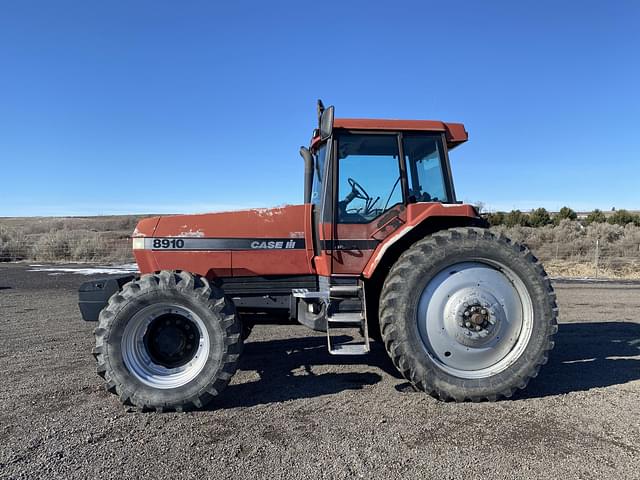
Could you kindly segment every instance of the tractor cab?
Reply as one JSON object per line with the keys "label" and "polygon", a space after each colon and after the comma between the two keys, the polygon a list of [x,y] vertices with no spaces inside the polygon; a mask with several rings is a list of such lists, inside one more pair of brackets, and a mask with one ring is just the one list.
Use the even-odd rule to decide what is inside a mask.
{"label": "tractor cab", "polygon": [[324,282],[319,289],[323,299],[318,303],[316,292],[297,292],[302,302],[307,302],[308,310],[298,309],[297,320],[313,328],[327,331],[329,351],[334,354],[366,353],[369,349],[368,335],[363,335],[365,341],[348,344],[333,341],[332,330],[344,331],[345,327],[367,328],[364,280],[370,297],[378,298],[381,281],[371,278],[376,270],[385,271],[392,262],[418,238],[447,226],[468,225],[477,215],[473,207],[457,203],[448,158],[448,150],[468,140],[463,125],[433,121],[411,121],[334,118],[334,107],[326,108],[318,101],[318,128],[314,130],[309,149],[302,147],[300,152],[305,162],[305,204],[310,206],[311,235],[313,239],[313,269]]}
{"label": "tractor cab", "polygon": [[[468,140],[467,134],[462,124],[444,122],[334,118],[334,107],[326,108],[318,101],[318,128],[314,130],[310,148],[301,147],[301,154],[305,162],[305,205],[311,203],[316,269],[334,274],[360,274],[365,270],[373,252],[377,246],[410,220],[408,212],[419,218],[427,209],[434,215],[469,215],[468,205],[462,208],[449,208],[444,214],[442,209],[448,206],[460,206],[456,198],[447,151]],[[326,251],[336,251],[340,254],[322,255]]]}

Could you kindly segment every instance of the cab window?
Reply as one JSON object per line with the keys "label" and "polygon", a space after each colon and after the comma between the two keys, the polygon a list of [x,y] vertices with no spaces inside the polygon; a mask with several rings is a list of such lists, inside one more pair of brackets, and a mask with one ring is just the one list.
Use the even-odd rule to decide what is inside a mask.
{"label": "cab window", "polygon": [[395,205],[403,201],[400,177],[398,141],[396,135],[375,135],[349,134],[345,133],[338,136],[337,142],[338,156],[338,223],[368,223],[375,219]]}
{"label": "cab window", "polygon": [[447,193],[442,164],[444,159],[440,135],[415,134],[404,136],[403,141],[404,156],[407,163],[407,169],[409,193],[408,198],[409,202],[439,202],[446,203],[451,201]]}
{"label": "cab window", "polygon": [[326,143],[319,148],[319,149],[316,155],[314,163],[313,186],[312,184],[311,204],[319,205],[321,201],[322,187],[323,178],[324,174],[324,170],[326,151]]}

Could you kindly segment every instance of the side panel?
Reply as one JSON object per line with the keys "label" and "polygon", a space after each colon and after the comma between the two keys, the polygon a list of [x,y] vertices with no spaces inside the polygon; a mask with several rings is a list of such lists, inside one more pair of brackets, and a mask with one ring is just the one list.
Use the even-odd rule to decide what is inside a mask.
{"label": "side panel", "polygon": [[160,251],[155,251],[154,254],[156,262],[159,267],[155,270],[184,270],[211,278],[232,275],[232,253],[228,251],[177,252],[179,253]]}
{"label": "side panel", "polygon": [[142,273],[166,269],[181,269],[204,275],[210,278],[236,276],[277,275],[299,275],[315,273],[312,266],[312,245],[308,235],[310,220],[310,205],[297,205],[270,209],[258,209],[197,215],[184,215],[160,217],[153,232],[137,232],[137,237],[144,237],[144,249],[134,250],[139,267]]}
{"label": "side panel", "polygon": [[329,223],[320,223],[318,227],[320,234],[320,245],[321,249],[318,255],[314,259],[315,268],[318,275],[325,276],[329,276],[333,273],[331,271],[333,247],[331,239],[333,238],[333,224]]}
{"label": "side panel", "polygon": [[281,250],[239,251],[230,252],[231,266],[234,276],[276,275],[299,274],[306,274],[310,273],[308,266],[308,259],[306,249],[289,250],[283,249]]}
{"label": "side panel", "polygon": [[337,233],[334,241],[333,264],[333,274],[352,274],[359,275],[364,269],[375,250],[382,241],[406,222],[406,207],[400,204],[392,208],[371,223],[363,224],[337,224],[336,229]]}
{"label": "side panel", "polygon": [[304,238],[305,224],[305,205],[293,205],[266,209],[258,209],[190,215],[165,216],[160,218],[154,233],[155,237],[212,238]]}

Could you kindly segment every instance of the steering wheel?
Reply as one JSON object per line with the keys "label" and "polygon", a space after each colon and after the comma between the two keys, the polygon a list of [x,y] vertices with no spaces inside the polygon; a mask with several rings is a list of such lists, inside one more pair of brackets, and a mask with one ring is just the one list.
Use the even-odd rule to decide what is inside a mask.
{"label": "steering wheel", "polygon": [[367,200],[371,198],[363,187],[356,181],[352,178],[349,177],[348,180],[349,185],[351,186],[354,197],[352,198],[357,198],[365,200]]}

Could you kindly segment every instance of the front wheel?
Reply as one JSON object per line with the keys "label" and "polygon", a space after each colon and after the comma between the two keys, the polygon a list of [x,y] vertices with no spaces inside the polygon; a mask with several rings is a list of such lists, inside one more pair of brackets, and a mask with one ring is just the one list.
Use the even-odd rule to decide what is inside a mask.
{"label": "front wheel", "polygon": [[517,388],[524,388],[547,360],[557,328],[557,307],[552,286],[543,268],[527,248],[480,228],[456,228],[435,233],[417,242],[401,256],[391,269],[384,284],[380,302],[380,321],[383,340],[390,356],[397,368],[413,385],[439,399],[461,401],[497,400],[502,397],[510,397]]}
{"label": "front wheel", "polygon": [[241,325],[232,303],[226,298],[221,290],[209,284],[208,279],[185,272],[163,271],[157,274],[146,275],[125,285],[122,290],[111,297],[107,306],[99,315],[99,326],[95,330],[96,346],[94,350],[98,373],[106,380],[106,388],[119,396],[122,402],[146,409],[179,411],[205,405],[225,388],[235,371],[242,348]]}

